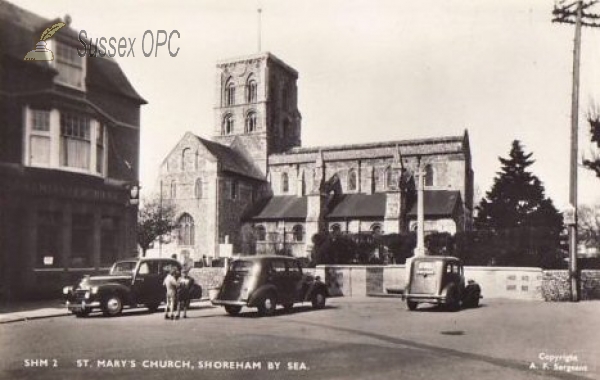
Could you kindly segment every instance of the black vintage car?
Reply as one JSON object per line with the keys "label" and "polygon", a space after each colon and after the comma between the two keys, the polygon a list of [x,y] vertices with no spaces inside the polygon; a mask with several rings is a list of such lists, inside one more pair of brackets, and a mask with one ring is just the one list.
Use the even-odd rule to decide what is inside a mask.
{"label": "black vintage car", "polygon": [[460,259],[447,256],[426,256],[414,258],[411,264],[410,276],[403,296],[410,311],[415,310],[419,303],[431,303],[444,306],[453,311],[457,310],[461,307],[478,307],[481,296],[481,287],[473,281],[465,282],[463,265]]}
{"label": "black vintage car", "polygon": [[327,287],[319,279],[303,272],[300,262],[296,258],[277,256],[253,256],[238,259],[231,262],[218,295],[211,301],[215,305],[224,306],[227,313],[231,315],[237,315],[241,310],[243,306],[250,307],[257,307],[260,316],[268,316],[274,313],[277,305],[281,305],[286,309],[291,309],[295,303],[304,302],[311,302],[313,307],[319,309],[324,307],[328,293]]}
{"label": "black vintage car", "polygon": [[[67,308],[78,317],[87,316],[93,309],[101,309],[105,316],[114,316],[119,315],[125,306],[133,307],[144,306],[154,312],[165,299],[166,291],[163,285],[164,279],[174,266],[181,271],[181,264],[175,259],[165,259],[144,258],[119,261],[113,264],[108,275],[102,276],[86,276],[76,285],[63,288],[63,293],[66,299]],[[192,299],[201,299],[202,291],[200,286],[196,284],[192,291]]]}

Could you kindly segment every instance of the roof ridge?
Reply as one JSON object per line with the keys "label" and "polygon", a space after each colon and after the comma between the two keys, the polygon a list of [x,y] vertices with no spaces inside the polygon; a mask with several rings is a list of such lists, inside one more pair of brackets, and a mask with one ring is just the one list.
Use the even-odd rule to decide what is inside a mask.
{"label": "roof ridge", "polygon": [[347,144],[324,146],[300,147],[295,147],[285,152],[281,153],[281,155],[290,154],[294,154],[300,152],[308,153],[309,152],[316,152],[320,150],[325,151],[341,150],[351,148],[366,148],[373,147],[371,148],[384,147],[393,147],[397,145],[403,146],[407,146],[423,144],[431,144],[447,142],[463,142],[465,136],[461,135],[457,136],[453,135],[454,136],[446,136],[426,138],[401,140],[397,140],[374,142]]}

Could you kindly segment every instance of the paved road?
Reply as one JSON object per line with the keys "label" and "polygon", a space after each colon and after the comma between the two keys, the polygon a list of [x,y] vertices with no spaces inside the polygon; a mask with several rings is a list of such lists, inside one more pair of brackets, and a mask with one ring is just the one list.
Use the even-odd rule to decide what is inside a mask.
{"label": "paved road", "polygon": [[187,320],[165,321],[160,313],[150,314],[142,310],[132,310],[117,318],[105,318],[93,315],[89,318],[62,317],[0,325],[0,379],[129,379],[133,378],[156,379],[170,378],[211,379],[447,379],[600,379],[600,302],[583,302],[578,304],[496,300],[487,300],[480,308],[451,313],[427,307],[410,313],[398,299],[378,298],[339,298],[329,300],[327,309],[316,311],[307,306],[297,306],[291,314],[280,311],[273,318],[259,318],[251,309],[237,317],[228,317],[222,309],[203,303],[191,310]]}

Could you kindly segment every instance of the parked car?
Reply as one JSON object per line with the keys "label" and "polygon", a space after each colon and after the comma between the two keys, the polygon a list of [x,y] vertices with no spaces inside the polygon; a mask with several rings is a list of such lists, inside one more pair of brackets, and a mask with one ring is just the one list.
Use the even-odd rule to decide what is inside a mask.
{"label": "parked car", "polygon": [[[176,259],[166,259],[143,258],[119,261],[113,264],[107,276],[84,276],[77,285],[63,288],[63,293],[66,299],[67,308],[78,317],[87,316],[93,309],[101,309],[105,316],[114,316],[119,315],[124,307],[133,307],[144,306],[152,311],[156,310],[165,299],[166,290],[163,285],[164,278],[170,273],[171,268],[175,267],[181,270],[181,265]],[[196,283],[192,291],[192,299],[201,299],[202,289]]]}
{"label": "parked car", "polygon": [[311,302],[314,308],[319,309],[324,308],[328,294],[327,286],[317,277],[303,273],[300,261],[294,258],[279,256],[253,256],[236,259],[231,262],[218,294],[212,301],[213,305],[223,305],[228,314],[237,315],[243,307],[257,307],[260,316],[268,316],[274,313],[277,305],[281,305],[286,309],[291,309],[295,303],[304,302]]}
{"label": "parked car", "polygon": [[481,287],[473,281],[465,282],[463,265],[460,259],[447,256],[426,256],[414,258],[411,264],[411,273],[403,296],[410,311],[415,310],[419,303],[431,303],[445,306],[451,310],[457,310],[461,307],[478,307],[481,296]]}

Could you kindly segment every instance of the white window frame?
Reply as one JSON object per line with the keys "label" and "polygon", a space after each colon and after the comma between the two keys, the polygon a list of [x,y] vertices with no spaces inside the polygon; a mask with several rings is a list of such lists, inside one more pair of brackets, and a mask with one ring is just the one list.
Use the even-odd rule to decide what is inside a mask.
{"label": "white window frame", "polygon": [[[97,171],[97,138],[100,126],[100,122],[90,117],[90,149],[89,166],[86,168],[79,168],[61,165],[61,128],[60,123],[61,111],[57,109],[46,110],[33,108],[27,104],[23,109],[22,119],[23,121],[23,150],[22,162],[24,166],[46,168],[97,176],[105,178],[108,172],[107,168],[108,164],[108,135],[110,131],[108,127],[104,125],[103,147],[104,152],[101,158],[103,160],[101,173]],[[49,145],[50,156],[47,163],[33,162],[31,155],[31,139],[35,136],[41,136],[49,138]],[[33,116],[35,112],[48,112],[49,116],[49,126],[48,131],[33,130]]]}
{"label": "white window frame", "polygon": [[59,84],[63,86],[75,89],[86,92],[87,59],[87,56],[83,57],[79,57],[77,54],[77,47],[69,44],[63,43],[52,39],[47,41],[47,45],[48,49],[52,51],[54,55],[54,60],[50,61],[50,66],[59,71],[58,62],[58,48],[59,44],[70,46],[74,51],[76,56],[82,60],[82,64],[81,68],[82,72],[81,77],[81,86],[77,86],[69,82],[61,81],[60,75],[55,75],[55,83]]}

